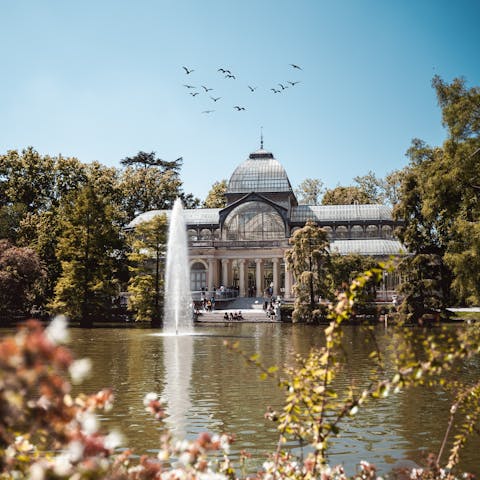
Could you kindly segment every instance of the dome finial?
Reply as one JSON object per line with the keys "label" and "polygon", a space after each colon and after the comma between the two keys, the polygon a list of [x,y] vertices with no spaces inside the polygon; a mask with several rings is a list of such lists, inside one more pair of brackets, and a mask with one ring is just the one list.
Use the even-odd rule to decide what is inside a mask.
{"label": "dome finial", "polygon": [[263,151],[263,125],[261,128],[261,143],[260,147]]}

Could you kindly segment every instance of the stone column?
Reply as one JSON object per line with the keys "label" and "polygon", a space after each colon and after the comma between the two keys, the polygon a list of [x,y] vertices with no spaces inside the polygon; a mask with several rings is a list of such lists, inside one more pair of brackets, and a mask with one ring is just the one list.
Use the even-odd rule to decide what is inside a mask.
{"label": "stone column", "polygon": [[279,265],[280,259],[278,258],[274,258],[272,259],[273,267],[273,294],[274,296],[278,296],[279,292],[280,276],[279,278]]}
{"label": "stone column", "polygon": [[255,259],[256,267],[256,296],[258,297],[263,296],[263,283],[262,266],[263,260],[261,259]]}
{"label": "stone column", "polygon": [[207,287],[209,292],[213,291],[214,283],[214,275],[215,271],[216,263],[215,259],[208,259],[208,280]]}
{"label": "stone column", "polygon": [[223,259],[221,260],[222,264],[222,278],[221,283],[224,287],[228,287],[229,283],[229,266],[230,260],[228,259]]}
{"label": "stone column", "polygon": [[285,262],[285,290],[284,294],[285,298],[291,298],[292,283],[292,279],[290,270],[288,270],[287,266],[287,262]]}
{"label": "stone column", "polygon": [[239,296],[244,297],[246,296],[246,283],[245,279],[246,275],[245,268],[246,260],[244,259],[240,259],[239,262]]}

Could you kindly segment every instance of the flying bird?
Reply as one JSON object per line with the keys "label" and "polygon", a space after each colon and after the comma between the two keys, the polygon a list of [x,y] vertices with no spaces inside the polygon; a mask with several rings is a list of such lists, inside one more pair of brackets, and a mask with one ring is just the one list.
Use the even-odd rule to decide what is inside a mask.
{"label": "flying bird", "polygon": [[216,102],[220,99],[222,98],[220,97],[215,97],[217,98],[213,97],[209,97],[215,102]]}
{"label": "flying bird", "polygon": [[195,70],[191,69],[186,68],[188,67],[183,66],[182,68],[186,71],[185,72],[187,75],[193,72]]}
{"label": "flying bird", "polygon": [[300,81],[296,81],[292,82],[293,81],[288,81],[288,82],[291,86],[295,86],[296,84],[300,83]]}
{"label": "flying bird", "polygon": [[279,92],[281,91],[274,88],[269,89],[271,90],[275,93],[281,93]]}
{"label": "flying bird", "polygon": [[304,70],[299,66],[294,64],[290,64],[290,66],[291,66],[295,69]]}
{"label": "flying bird", "polygon": [[278,85],[281,87],[282,91],[286,89],[287,88],[289,88],[283,85],[284,84],[279,83]]}
{"label": "flying bird", "polygon": [[225,78],[229,78],[236,79],[236,77],[232,74],[227,74],[226,73]]}
{"label": "flying bird", "polygon": [[207,110],[200,112],[203,114],[207,114],[215,112],[215,110]]}
{"label": "flying bird", "polygon": [[202,87],[205,91],[207,93],[212,90],[214,89],[211,88],[207,88],[206,86],[202,85],[201,85]]}
{"label": "flying bird", "polygon": [[189,89],[192,89],[197,88],[195,86],[191,85],[184,84],[183,86]]}
{"label": "flying bird", "polygon": [[193,97],[199,94],[199,92],[190,92],[189,94],[193,96]]}
{"label": "flying bird", "polygon": [[238,111],[246,110],[245,107],[236,106],[232,107]]}
{"label": "flying bird", "polygon": [[248,86],[248,87],[252,93],[253,92],[257,89],[257,87],[253,87],[249,85]]}

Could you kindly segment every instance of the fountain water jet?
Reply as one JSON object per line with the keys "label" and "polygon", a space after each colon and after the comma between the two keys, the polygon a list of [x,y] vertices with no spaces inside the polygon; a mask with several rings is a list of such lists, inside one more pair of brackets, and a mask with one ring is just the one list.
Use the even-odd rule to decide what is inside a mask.
{"label": "fountain water jet", "polygon": [[192,302],[190,288],[190,275],[188,253],[187,236],[182,204],[181,200],[178,197],[174,204],[169,223],[168,242],[166,262],[165,296],[164,319],[164,331],[178,335],[180,333],[187,333],[191,331],[193,323],[192,318]]}

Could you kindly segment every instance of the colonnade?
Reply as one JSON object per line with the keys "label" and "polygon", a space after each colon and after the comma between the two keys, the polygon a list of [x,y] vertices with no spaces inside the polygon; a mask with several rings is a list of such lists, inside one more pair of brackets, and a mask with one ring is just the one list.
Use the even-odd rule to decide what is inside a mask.
{"label": "colonnade", "polygon": [[[292,293],[293,277],[292,272],[289,271],[282,257],[265,257],[261,258],[225,258],[221,259],[213,258],[209,258],[205,259],[208,265],[207,270],[207,287],[210,292],[215,286],[217,289],[222,285],[226,287],[232,286],[234,282],[238,284],[240,297],[249,295],[249,283],[248,273],[250,264],[250,272],[253,273],[252,263],[254,263],[255,276],[254,279],[255,291],[253,292],[255,296],[262,296],[266,287],[264,279],[265,273],[265,266],[267,262],[272,265],[272,281],[273,295],[276,296],[280,295],[287,298],[291,298]],[[235,271],[235,280],[234,277],[234,269]],[[252,280],[250,277],[250,284]]]}

